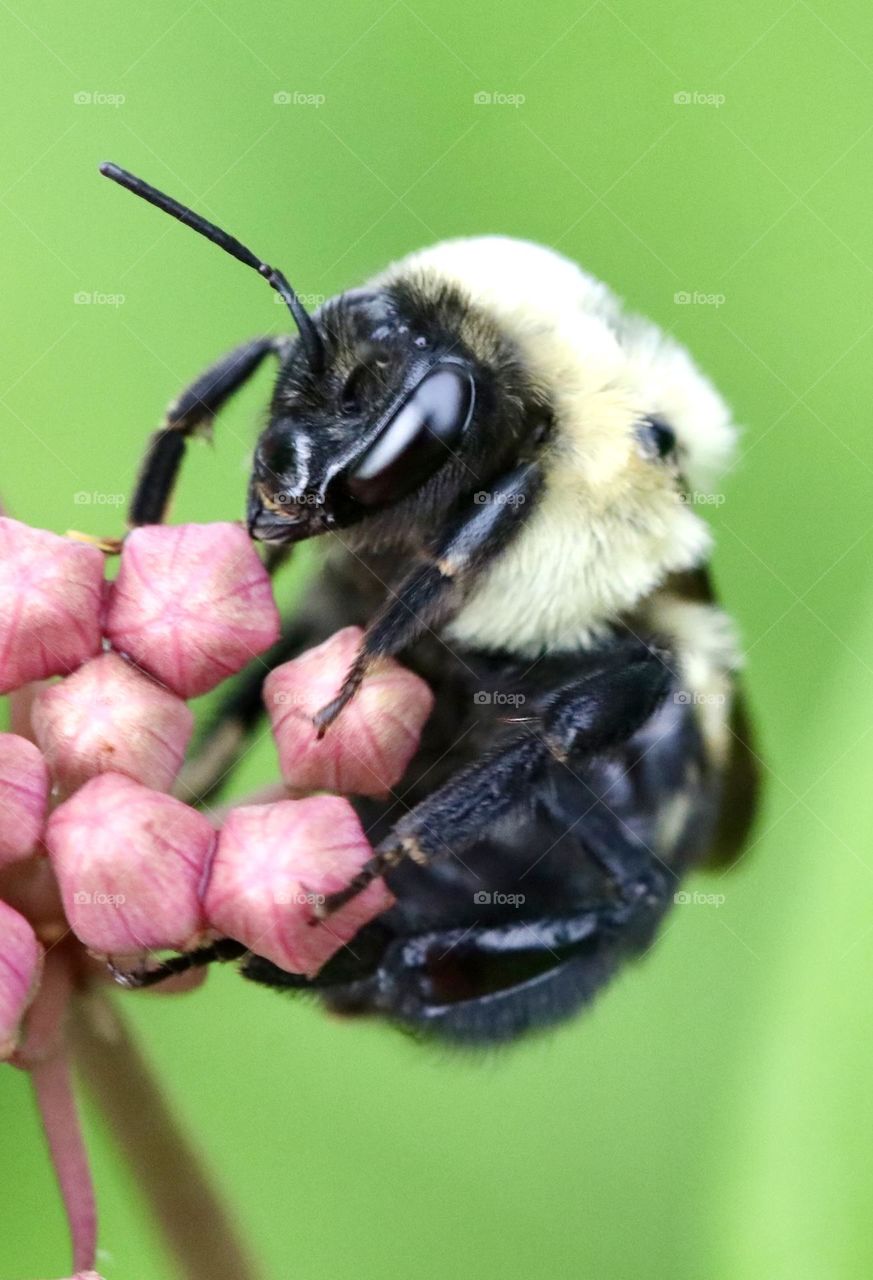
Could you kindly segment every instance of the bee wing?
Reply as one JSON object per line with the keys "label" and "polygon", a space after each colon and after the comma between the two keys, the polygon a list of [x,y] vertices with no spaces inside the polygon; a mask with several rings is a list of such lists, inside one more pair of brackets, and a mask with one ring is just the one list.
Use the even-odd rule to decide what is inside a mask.
{"label": "bee wing", "polygon": [[[757,749],[755,732],[743,687],[738,682],[735,688],[729,723],[730,749],[726,765],[715,834],[706,864],[709,868],[727,868],[737,861],[745,847],[758,810],[761,787],[761,759]],[[696,575],[697,597],[715,605],[718,601],[709,571],[702,569]]]}
{"label": "bee wing", "polygon": [[736,689],[729,726],[731,737],[730,752],[726,766],[717,822],[711,849],[705,864],[708,868],[727,868],[737,860],[745,847],[757,813],[761,786],[760,758],[757,752],[754,731],[743,690]]}
{"label": "bee wing", "polygon": [[[761,758],[756,746],[756,736],[742,686],[735,682],[728,728],[730,735],[728,759],[723,769],[723,781],[714,836],[704,866],[711,868],[727,868],[737,860],[745,847],[757,813],[761,787]],[[670,588],[686,599],[695,603],[715,605],[719,603],[708,567],[704,566],[674,576]]]}

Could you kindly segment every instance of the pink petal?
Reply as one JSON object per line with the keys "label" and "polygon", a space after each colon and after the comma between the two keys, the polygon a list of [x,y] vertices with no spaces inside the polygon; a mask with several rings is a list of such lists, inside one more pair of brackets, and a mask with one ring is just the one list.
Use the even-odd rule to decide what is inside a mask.
{"label": "pink petal", "polygon": [[367,922],[388,908],[395,899],[380,879],[324,922],[313,925],[315,905],[327,895],[344,887],[371,855],[372,851],[351,805],[340,797],[320,796],[231,810],[222,827],[205,898],[205,910],[211,926],[290,972],[312,975]]}
{"label": "pink petal", "polygon": [[117,654],[105,653],[85,664],[67,680],[44,689],[36,697],[32,716],[35,735],[62,795],[67,795],[95,775],[109,771],[123,774],[155,790],[168,791],[180,770],[193,729],[193,714],[180,698],[162,687]]}
{"label": "pink petal", "polygon": [[102,553],[96,548],[0,516],[0,693],[6,693],[35,680],[71,671],[101,649],[100,619],[104,563]]}
{"label": "pink petal", "polygon": [[285,785],[300,791],[329,790],[347,794],[384,796],[401,780],[418,746],[421,730],[432,709],[434,698],[425,681],[392,659],[379,661],[365,678],[353,700],[319,742],[311,716],[335,696],[357,652],[363,633],[358,627],[342,629],[319,646],[276,668],[265,681],[264,699],[272,724]]}
{"label": "pink petal", "polygon": [[107,609],[106,632],[114,647],[124,653],[182,697],[189,698],[207,692],[276,642],[281,626],[267,573],[246,533],[237,524],[219,523],[206,525],[150,526],[134,529],[125,540],[120,566]]}
{"label": "pink petal", "polygon": [[4,902],[0,901],[0,1061],[10,1057],[18,1045],[22,1019],[37,990],[42,960],[42,948],[31,926],[25,918]]}
{"label": "pink petal", "polygon": [[57,876],[68,921],[80,940],[96,954],[135,957],[150,949],[174,948],[180,951],[198,943],[205,924],[199,893],[214,851],[216,834],[208,819],[180,801],[117,774],[105,773],[90,780],[54,811],[47,826],[46,844]]}
{"label": "pink petal", "polygon": [[49,786],[48,768],[39,749],[27,739],[8,733],[0,733],[0,867],[28,857],[34,852],[45,820]]}

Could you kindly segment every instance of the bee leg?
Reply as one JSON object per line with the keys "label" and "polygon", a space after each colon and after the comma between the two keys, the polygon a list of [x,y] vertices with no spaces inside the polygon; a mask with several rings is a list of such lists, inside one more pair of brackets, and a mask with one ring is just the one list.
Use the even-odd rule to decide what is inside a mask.
{"label": "bee leg", "polygon": [[163,425],[151,438],[137,480],[128,515],[130,526],[159,523],[164,519],[185,451],[187,439],[197,431],[205,429],[227,400],[251,377],[268,354],[283,355],[289,341],[285,335],[258,338],[242,344],[224,356],[197,378],[168,408]]}
{"label": "bee leg", "polygon": [[304,620],[295,619],[293,623],[284,622],[282,636],[268,651],[249,663],[221,700],[200,734],[190,757],[184,764],[174,787],[174,795],[194,806],[208,804],[228,782],[242,755],[245,742],[265,715],[262,693],[265,680],[273,669],[317,642],[318,632]]}
{"label": "bee leg", "polygon": [[[244,752],[246,743],[266,714],[262,696],[264,682],[273,669],[323,641],[347,621],[349,604],[348,588],[345,580],[323,570],[313,591],[305,594],[293,617],[283,617],[281,638],[265,653],[253,659],[219,696],[217,703],[197,737],[193,749],[176,782],[174,794],[188,804],[206,805],[213,801],[229,781]],[[276,563],[272,553],[289,554],[292,546],[268,547],[264,565],[271,572]]]}
{"label": "bee leg", "polygon": [[395,939],[387,949],[375,975],[346,986],[320,992],[329,1009],[342,1014],[378,1014],[420,1032],[462,1044],[481,1045],[506,1041],[533,1029],[558,1023],[586,1004],[614,977],[625,960],[646,950],[672,900],[673,879],[656,871],[632,902],[591,905],[561,916],[534,917],[454,929],[447,928]]}
{"label": "bee leg", "polygon": [[312,976],[290,973],[264,957],[254,954],[249,955],[241,967],[242,976],[260,984],[279,988],[308,991],[347,987],[370,978],[377,972],[394,935],[382,920],[377,918],[362,927],[349,944],[343,946]]}
{"label": "bee leg", "polygon": [[157,985],[169,978],[216,961],[238,960],[248,952],[246,947],[232,939],[220,939],[210,945],[176,955],[152,967],[131,971],[121,971],[111,963],[107,964],[111,975],[118,984],[129,989],[139,989]]}
{"label": "bee leg", "polygon": [[476,494],[435,545],[423,565],[403,580],[368,626],[360,650],[336,698],[319,710],[314,719],[321,737],[358,690],[371,663],[378,658],[397,654],[447,617],[463,598],[464,590],[495,552],[503,548],[531,509],[542,479],[538,463],[522,464],[493,484],[489,491]]}
{"label": "bee leg", "polygon": [[665,661],[666,654],[639,640],[617,645],[602,666],[554,692],[540,716],[532,719],[507,745],[464,768],[406,814],[344,889],[329,895],[316,911],[319,916],[327,916],[357,895],[374,880],[407,858],[422,865],[445,852],[459,857],[520,801],[551,764],[562,766],[575,774],[584,767],[585,758],[613,749],[628,741],[655,711],[676,678]]}

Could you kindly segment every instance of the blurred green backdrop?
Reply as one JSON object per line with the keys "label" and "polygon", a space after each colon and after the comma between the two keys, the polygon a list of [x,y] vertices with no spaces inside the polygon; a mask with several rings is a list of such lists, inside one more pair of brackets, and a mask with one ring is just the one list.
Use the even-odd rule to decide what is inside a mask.
{"label": "blurred green backdrop", "polygon": [[[261,1255],[268,1279],[363,1280],[370,1276],[751,1278],[868,1277],[873,1271],[869,1000],[873,965],[873,592],[870,581],[873,363],[873,25],[867,0],[664,0],[467,3],[460,0],[268,4],[3,1],[0,178],[2,492],[16,516],[58,530],[116,531],[142,439],[183,382],[233,343],[287,321],[263,284],[205,244],[98,178],[97,162],[111,157],[216,218],[286,270],[302,293],[329,294],[361,279],[392,257],[445,236],[498,230],[543,241],[575,257],[690,346],[731,401],[745,429],[741,456],[717,511],[717,579],[747,638],[749,687],[768,767],[768,802],[753,848],[730,876],[697,884],[725,902],[678,907],[655,951],[576,1024],[516,1049],[474,1060],[420,1047],[380,1027],[336,1023],[221,971],[193,998],[128,997],[123,1004],[182,1117],[197,1135]],[[15,1280],[60,1274],[67,1240],[25,1079],[8,1069],[0,1082],[4,1157],[0,1178],[0,1277]],[[110,1135],[89,1112],[102,1219],[101,1269],[108,1280],[150,1280],[173,1275]],[[241,512],[248,451],[269,390],[266,371],[222,419],[214,450],[197,448],[175,508],[176,519],[236,518]],[[264,742],[248,756],[237,792],[271,776],[272,749]]]}

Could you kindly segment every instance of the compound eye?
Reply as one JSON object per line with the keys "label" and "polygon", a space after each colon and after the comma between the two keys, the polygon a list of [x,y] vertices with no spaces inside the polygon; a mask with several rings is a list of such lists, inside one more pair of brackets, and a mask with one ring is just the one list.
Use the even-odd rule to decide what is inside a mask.
{"label": "compound eye", "polygon": [[465,371],[444,367],[426,376],[347,479],[349,494],[363,505],[370,506],[397,500],[418,485],[449,456],[451,444],[459,437],[470,418],[474,399],[473,378]]}
{"label": "compound eye", "polygon": [[644,451],[650,455],[662,460],[672,457],[676,450],[676,438],[673,429],[660,418],[648,417],[638,427],[638,435]]}

